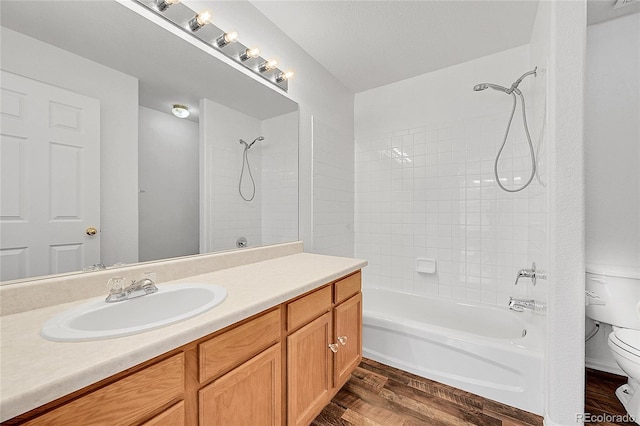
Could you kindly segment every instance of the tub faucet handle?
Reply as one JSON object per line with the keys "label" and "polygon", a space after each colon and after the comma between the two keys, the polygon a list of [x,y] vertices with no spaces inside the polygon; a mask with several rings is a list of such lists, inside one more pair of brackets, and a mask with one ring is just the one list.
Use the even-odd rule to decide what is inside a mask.
{"label": "tub faucet handle", "polygon": [[518,272],[514,285],[518,284],[519,279],[523,277],[532,279],[531,280],[533,285],[535,286],[538,275],[535,262],[533,262],[531,268],[529,269],[522,269]]}

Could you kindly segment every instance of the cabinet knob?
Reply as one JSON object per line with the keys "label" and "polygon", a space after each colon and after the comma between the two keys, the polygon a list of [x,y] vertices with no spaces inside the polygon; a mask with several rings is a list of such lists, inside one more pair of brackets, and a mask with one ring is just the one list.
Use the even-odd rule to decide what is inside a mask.
{"label": "cabinet knob", "polygon": [[339,343],[344,346],[345,344],[346,346],[347,340],[347,336],[339,336],[338,339]]}
{"label": "cabinet knob", "polygon": [[336,343],[333,343],[329,344],[329,347],[333,353],[337,353],[338,351],[338,344]]}

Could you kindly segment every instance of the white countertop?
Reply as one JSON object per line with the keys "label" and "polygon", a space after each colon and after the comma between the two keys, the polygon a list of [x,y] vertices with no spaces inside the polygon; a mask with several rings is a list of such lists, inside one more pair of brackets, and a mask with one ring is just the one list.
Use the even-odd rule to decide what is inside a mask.
{"label": "white countertop", "polygon": [[304,253],[291,255],[159,284],[160,286],[183,282],[215,283],[224,286],[228,292],[227,298],[222,304],[203,314],[163,328],[125,337],[88,342],[52,342],[41,337],[39,333],[44,322],[65,309],[86,302],[82,300],[0,317],[0,421],[5,421],[84,387],[258,313],[359,269],[368,264],[363,260]]}

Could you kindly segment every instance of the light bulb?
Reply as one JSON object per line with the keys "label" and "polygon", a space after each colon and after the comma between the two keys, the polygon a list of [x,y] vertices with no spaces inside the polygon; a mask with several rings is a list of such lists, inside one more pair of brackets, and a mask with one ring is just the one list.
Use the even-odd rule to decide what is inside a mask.
{"label": "light bulb", "polygon": [[237,41],[238,37],[238,33],[235,31],[230,31],[232,32],[227,32],[223,34],[216,39],[216,43],[219,48],[221,48],[225,46],[230,43]]}
{"label": "light bulb", "polygon": [[187,106],[179,104],[174,104],[171,111],[173,115],[179,118],[187,118],[190,114],[190,113]]}
{"label": "light bulb", "polygon": [[182,0],[156,0],[156,5],[159,11],[163,12],[164,11],[171,5],[179,3]]}
{"label": "light bulb", "polygon": [[262,63],[259,67],[260,72],[264,72],[269,71],[276,68],[278,64],[278,61],[274,59],[270,59]]}
{"label": "light bulb", "polygon": [[208,10],[204,10],[197,15],[189,21],[189,26],[192,31],[196,31],[208,24],[211,23],[213,17],[212,13]]}
{"label": "light bulb", "polygon": [[284,72],[281,72],[276,78],[276,82],[280,83],[281,82],[287,80],[288,80],[294,76],[294,71],[292,70],[288,70]]}
{"label": "light bulb", "polygon": [[260,56],[260,49],[256,47],[252,48],[249,48],[244,51],[240,56],[241,61],[245,61],[249,59],[250,58],[256,58]]}

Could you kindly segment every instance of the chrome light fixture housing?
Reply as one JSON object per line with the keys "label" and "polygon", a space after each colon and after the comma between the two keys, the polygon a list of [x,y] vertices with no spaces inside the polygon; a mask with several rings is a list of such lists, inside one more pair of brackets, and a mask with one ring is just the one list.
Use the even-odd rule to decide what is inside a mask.
{"label": "chrome light fixture housing", "polygon": [[289,79],[292,74],[284,78],[288,74],[277,68],[276,64],[260,56],[260,50],[254,47],[250,48],[238,41],[236,32],[223,30],[211,22],[212,14],[207,11],[197,13],[179,0],[132,0],[142,6],[206,45],[216,50],[272,84],[287,92]]}

